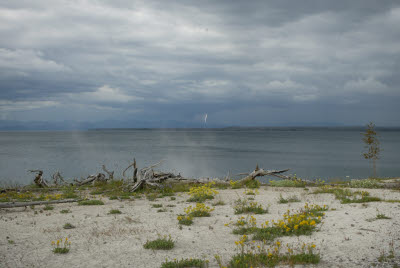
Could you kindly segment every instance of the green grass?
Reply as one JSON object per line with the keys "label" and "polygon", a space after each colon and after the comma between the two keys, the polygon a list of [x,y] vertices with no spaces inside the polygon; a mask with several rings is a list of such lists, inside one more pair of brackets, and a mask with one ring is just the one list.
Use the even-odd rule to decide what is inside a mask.
{"label": "green grass", "polygon": [[184,225],[188,226],[193,224],[193,220],[191,216],[183,215],[178,215],[178,222],[180,225]]}
{"label": "green grass", "polygon": [[174,242],[171,238],[171,236],[165,236],[152,241],[148,241],[142,246],[146,249],[159,250],[169,250],[173,248],[175,243]]}
{"label": "green grass", "polygon": [[157,210],[157,213],[161,213],[169,211],[165,208],[161,208]]}
{"label": "green grass", "polygon": [[349,189],[344,189],[336,187],[323,186],[313,192],[312,194],[318,194],[327,193],[334,194],[336,199],[340,200],[342,204],[358,203],[362,203],[373,202],[382,201],[380,198],[376,197],[371,197],[369,193],[370,192],[362,191],[357,191],[353,192]]}
{"label": "green grass", "polygon": [[191,259],[186,258],[188,259],[185,259],[169,261],[168,260],[162,263],[161,268],[184,268],[193,267],[201,268],[208,267],[208,261],[200,259],[195,259],[189,258]]}
{"label": "green grass", "polygon": [[379,182],[379,181],[375,179],[369,178],[370,179],[352,180],[349,183],[349,187],[354,188],[382,188],[382,186]]}
{"label": "green grass", "polygon": [[115,214],[113,215],[118,214],[122,214],[122,212],[120,210],[116,209],[111,209],[108,214]]}
{"label": "green grass", "polygon": [[306,183],[299,180],[270,180],[269,183],[270,186],[275,187],[305,187],[306,185]]}
{"label": "green grass", "polygon": [[42,209],[47,211],[48,210],[53,210],[54,208],[54,207],[50,205],[46,205],[46,206]]}
{"label": "green grass", "polygon": [[65,210],[61,210],[60,213],[63,214],[71,213],[71,210],[67,209],[63,209]]}
{"label": "green grass", "polygon": [[320,255],[312,253],[288,254],[273,254],[272,256],[268,256],[267,253],[261,253],[257,254],[253,253],[242,253],[233,256],[228,268],[236,268],[259,267],[274,267],[281,264],[288,264],[289,266],[309,264],[318,264],[320,261]]}
{"label": "green grass", "polygon": [[79,205],[104,205],[104,202],[100,200],[81,200],[83,201],[79,201],[78,204]]}
{"label": "green grass", "polygon": [[63,228],[66,229],[72,229],[77,228],[75,226],[70,223],[65,223],[67,224],[64,224]]}
{"label": "green grass", "polygon": [[292,196],[286,199],[284,198],[283,197],[281,193],[280,198],[278,201],[278,203],[283,204],[296,202],[300,202],[299,198],[295,196]]}
{"label": "green grass", "polygon": [[208,200],[214,199],[214,196],[210,195],[203,195],[201,196],[193,196],[186,201],[188,202],[192,202],[201,203],[207,200]]}
{"label": "green grass", "polygon": [[235,214],[249,213],[260,214],[264,214],[268,213],[268,210],[263,208],[263,207],[256,202],[248,202],[248,200],[244,199],[239,199],[235,201],[235,203],[234,210]]}
{"label": "green grass", "polygon": [[64,248],[57,247],[59,248],[54,248],[53,251],[54,253],[59,254],[65,254],[69,252],[69,248],[63,247]]}
{"label": "green grass", "polygon": [[152,208],[161,208],[162,206],[162,204],[152,204]]}
{"label": "green grass", "polygon": [[391,217],[389,217],[384,214],[380,213],[381,214],[377,214],[376,219],[391,219]]}

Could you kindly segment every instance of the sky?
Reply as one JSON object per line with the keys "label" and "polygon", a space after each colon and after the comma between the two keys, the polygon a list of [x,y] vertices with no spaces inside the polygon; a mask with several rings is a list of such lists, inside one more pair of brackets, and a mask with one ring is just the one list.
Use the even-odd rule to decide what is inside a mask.
{"label": "sky", "polygon": [[169,127],[274,126],[359,126],[373,120],[378,126],[400,126],[400,1],[370,0],[306,1],[218,1],[178,0],[163,1],[101,0],[66,1],[46,0],[2,0],[0,6],[0,129],[14,128]]}

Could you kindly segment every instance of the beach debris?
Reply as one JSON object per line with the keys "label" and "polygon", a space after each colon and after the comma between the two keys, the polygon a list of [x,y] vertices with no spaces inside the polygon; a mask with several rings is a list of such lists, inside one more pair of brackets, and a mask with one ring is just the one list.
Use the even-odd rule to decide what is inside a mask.
{"label": "beach debris", "polygon": [[49,185],[47,181],[43,178],[43,171],[41,170],[29,170],[29,172],[36,173],[37,173],[34,179],[34,183],[41,188],[48,187],[49,187]]}

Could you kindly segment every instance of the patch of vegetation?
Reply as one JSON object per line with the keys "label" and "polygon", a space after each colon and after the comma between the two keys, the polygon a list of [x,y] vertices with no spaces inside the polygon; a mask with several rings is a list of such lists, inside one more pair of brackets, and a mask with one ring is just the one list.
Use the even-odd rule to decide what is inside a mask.
{"label": "patch of vegetation", "polygon": [[167,259],[166,261],[162,263],[161,268],[188,268],[186,267],[201,268],[208,267],[208,260],[196,259],[189,258],[191,259],[185,259],[169,261]]}
{"label": "patch of vegetation", "polygon": [[[323,211],[329,210],[325,204],[323,207],[316,205],[308,205],[307,202],[303,209],[299,210],[297,213],[291,214],[290,210],[285,213],[283,219],[271,222],[267,221],[261,224],[261,227],[257,227],[257,222],[254,217],[246,218],[242,217],[238,219],[236,223],[233,224],[235,227],[233,231],[234,234],[253,234],[253,240],[271,241],[278,237],[284,236],[301,235],[309,235],[315,230],[317,225],[321,222],[325,214]],[[230,224],[226,224],[228,227]]]}
{"label": "patch of vegetation", "polygon": [[269,185],[273,187],[305,187],[306,185],[307,184],[300,179],[295,179],[293,180],[271,180],[269,181]]}
{"label": "patch of vegetation", "polygon": [[190,216],[195,217],[209,217],[211,212],[215,209],[210,207],[202,203],[196,203],[196,206],[190,206],[186,208],[185,209],[185,213]]}
{"label": "patch of vegetation", "polygon": [[389,217],[382,213],[380,213],[376,215],[376,219],[391,219],[391,217]]}
{"label": "patch of vegetation", "polygon": [[63,243],[63,239],[62,239],[55,241],[57,242],[53,241],[51,243],[53,247],[53,252],[57,254],[65,254],[69,252],[70,248],[71,242],[69,242],[67,236],[64,241]]}
{"label": "patch of vegetation", "polygon": [[249,178],[250,179],[244,180],[242,184],[248,188],[252,189],[256,189],[260,188],[261,183],[257,179],[253,179]]}
{"label": "patch of vegetation", "polygon": [[176,200],[176,197],[170,197],[171,202],[172,201]]}
{"label": "patch of vegetation", "polygon": [[[247,243],[247,237],[245,234],[239,241],[235,241],[239,253],[233,256],[227,267],[231,268],[254,267],[274,267],[278,265],[287,265],[291,266],[303,264],[317,264],[320,260],[320,255],[315,252],[316,244],[307,244],[303,243],[301,250],[296,250],[300,253],[294,253],[294,249],[288,245],[285,253],[282,253],[282,248],[280,240],[267,248],[265,243],[256,246],[256,243]],[[221,267],[223,267],[222,262],[219,256],[216,256],[217,261]]]}
{"label": "patch of vegetation", "polygon": [[152,241],[147,241],[144,245],[143,247],[146,249],[161,250],[169,250],[173,248],[174,246],[174,242],[171,238],[171,236],[165,236]]}
{"label": "patch of vegetation", "polygon": [[63,214],[71,213],[71,210],[67,209],[63,209],[65,210],[61,210],[60,213]]}
{"label": "patch of vegetation", "polygon": [[118,214],[122,214],[122,212],[120,210],[116,209],[111,209],[108,214],[115,214],[113,215]]}
{"label": "patch of vegetation", "polygon": [[46,206],[42,209],[47,211],[48,210],[52,210],[55,208],[53,206],[49,205],[44,205]]}
{"label": "patch of vegetation", "polygon": [[334,194],[336,199],[340,200],[342,204],[357,203],[361,203],[372,202],[381,201],[381,199],[377,197],[371,197],[369,192],[365,191],[358,191],[352,192],[351,190],[347,189],[338,188],[338,187],[323,186],[313,192],[313,194],[328,193]]}
{"label": "patch of vegetation", "polygon": [[161,208],[162,206],[162,204],[152,204],[152,208]]}
{"label": "patch of vegetation", "polygon": [[148,193],[147,195],[146,193],[146,198],[150,201],[154,201],[159,198],[159,197],[158,193]]}
{"label": "patch of vegetation", "polygon": [[191,197],[186,201],[191,202],[204,202],[204,201],[209,199],[213,199],[216,194],[219,192],[211,188],[214,184],[215,186],[215,182],[211,182],[200,186],[197,186],[190,188],[189,194]]}
{"label": "patch of vegetation", "polygon": [[162,209],[158,209],[157,212],[158,213],[166,212],[169,211],[165,208],[160,208]]}
{"label": "patch of vegetation", "polygon": [[382,185],[380,184],[378,180],[369,178],[370,179],[355,180],[351,180],[349,183],[349,187],[354,188],[382,188]]}
{"label": "patch of vegetation", "polygon": [[96,199],[92,200],[83,200],[78,202],[78,205],[104,205],[104,202],[100,200],[95,200]]}
{"label": "patch of vegetation", "polygon": [[288,198],[287,199],[283,198],[282,194],[280,194],[280,200],[279,198],[278,203],[283,204],[295,202],[300,202],[299,198],[296,196],[292,196]]}
{"label": "patch of vegetation", "polygon": [[192,225],[193,223],[193,217],[188,215],[178,215],[177,219],[179,224],[182,225]]}
{"label": "patch of vegetation", "polygon": [[261,205],[256,202],[248,202],[248,200],[246,199],[239,199],[235,201],[235,205],[234,208],[235,214],[249,213],[262,214],[268,213],[268,210],[263,208]]}
{"label": "patch of vegetation", "polygon": [[70,223],[65,223],[67,224],[64,224],[63,228],[66,229],[72,229],[77,228],[75,226]]}

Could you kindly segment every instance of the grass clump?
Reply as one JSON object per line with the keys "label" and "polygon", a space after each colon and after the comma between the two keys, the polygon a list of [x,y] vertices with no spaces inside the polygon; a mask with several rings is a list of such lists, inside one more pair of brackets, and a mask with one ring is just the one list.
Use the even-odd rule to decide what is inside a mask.
{"label": "grass clump", "polygon": [[313,192],[313,194],[317,194],[326,193],[334,194],[336,199],[340,200],[342,204],[357,203],[363,203],[381,201],[381,199],[377,197],[371,197],[369,192],[365,191],[358,191],[352,192],[351,190],[347,189],[338,188],[338,187],[323,186]]}
{"label": "grass clump", "polygon": [[65,210],[61,210],[60,213],[63,214],[71,213],[71,210],[67,209],[63,209]]}
{"label": "grass clump", "polygon": [[211,182],[201,186],[197,186],[191,187],[189,191],[189,195],[192,196],[186,201],[191,202],[204,202],[204,201],[209,199],[213,199],[216,194],[219,192],[211,188],[214,184],[215,186],[215,182]]}
{"label": "grass clump", "polygon": [[306,203],[303,209],[292,215],[289,209],[283,216],[283,219],[276,221],[278,222],[272,221],[271,225],[268,220],[264,223],[263,223],[261,228],[257,228],[257,229],[254,233],[253,239],[258,240],[272,240],[277,237],[283,236],[302,235],[309,235],[315,230],[317,225],[322,221],[322,217],[326,214],[322,211],[327,211],[328,207],[325,205],[322,207],[318,205],[311,205],[311,206]]}
{"label": "grass clump", "polygon": [[122,214],[122,212],[120,210],[116,209],[111,209],[108,214],[115,214],[113,215],[118,214]]}
{"label": "grass clump", "polygon": [[191,259],[186,258],[186,259],[177,260],[175,259],[172,261],[170,261],[166,260],[163,264],[162,262],[161,268],[183,268],[192,267],[201,268],[208,267],[208,260],[196,259],[189,258]]}
{"label": "grass clump", "polygon": [[210,207],[202,203],[196,203],[196,206],[190,206],[186,208],[185,209],[185,213],[190,216],[195,217],[209,217],[211,212],[215,209]]}
{"label": "grass clump", "polygon": [[148,241],[142,246],[146,249],[161,250],[169,250],[173,248],[175,243],[174,242],[171,238],[171,236],[166,236],[162,237],[160,237],[157,239],[152,241]]}
{"label": "grass clump", "polygon": [[256,202],[248,202],[248,200],[244,199],[239,199],[235,201],[235,205],[234,208],[235,214],[249,213],[262,214],[268,213],[268,210],[263,208],[261,205]]}
{"label": "grass clump", "polygon": [[64,224],[63,228],[66,229],[72,229],[77,228],[75,226],[70,223],[65,223],[67,224]]}
{"label": "grass clump", "polygon": [[92,200],[83,200],[78,202],[78,205],[104,205],[104,202],[100,200],[95,200],[96,199]]}
{"label": "grass clump", "polygon": [[152,204],[152,208],[161,208],[162,206],[162,204]]}
{"label": "grass clump", "polygon": [[64,241],[63,243],[63,239],[58,240],[56,241],[52,241],[51,244],[53,247],[53,252],[56,254],[65,254],[69,252],[70,248],[71,242],[69,242],[67,236]]}
{"label": "grass clump", "polygon": [[286,199],[284,198],[283,197],[281,193],[279,200],[278,199],[278,203],[283,204],[296,202],[300,202],[299,198],[296,196],[292,196]]}
{"label": "grass clump", "polygon": [[[253,240],[252,244],[247,242],[247,236],[245,235],[238,241],[234,241],[237,247],[238,253],[234,255],[229,263],[226,267],[231,268],[254,267],[274,267],[278,265],[287,265],[291,266],[303,264],[315,264],[319,263],[320,259],[319,253],[316,253],[316,244],[307,244],[303,243],[301,249],[296,249],[288,245],[287,245],[285,253],[283,253],[281,242],[279,241],[267,248],[265,242],[258,246]],[[217,256],[216,257],[217,261],[221,267],[223,267],[221,259]]]}
{"label": "grass clump", "polygon": [[295,178],[294,180],[271,180],[269,181],[269,185],[273,187],[305,187],[306,185],[307,184],[300,179]]}
{"label": "grass clump", "polygon": [[157,212],[158,213],[166,212],[169,211],[165,208],[160,208],[162,209],[158,209]]}
{"label": "grass clump", "polygon": [[193,217],[188,215],[178,215],[177,219],[179,224],[182,225],[186,225],[188,226],[193,224]]}
{"label": "grass clump", "polygon": [[54,208],[54,207],[50,205],[46,205],[46,206],[42,209],[47,211],[48,210],[53,210]]}
{"label": "grass clump", "polygon": [[349,183],[349,187],[354,188],[382,188],[382,186],[378,180],[374,179],[362,179],[360,180],[351,180]]}

